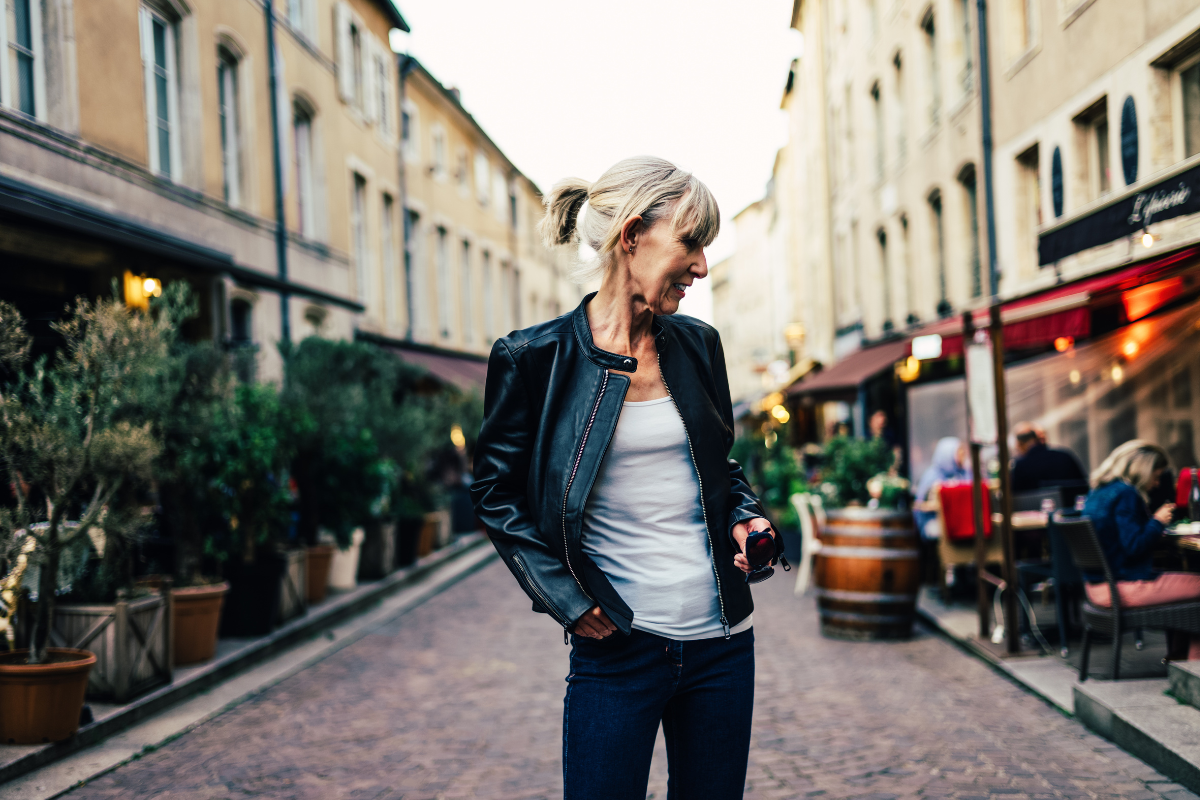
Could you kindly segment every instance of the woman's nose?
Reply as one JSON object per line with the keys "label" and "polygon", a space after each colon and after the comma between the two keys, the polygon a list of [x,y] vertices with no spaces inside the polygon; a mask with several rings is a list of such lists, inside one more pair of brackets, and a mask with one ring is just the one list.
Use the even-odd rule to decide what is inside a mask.
{"label": "woman's nose", "polygon": [[692,272],[699,278],[705,278],[708,274],[707,260],[703,251],[702,250],[697,261],[693,266]]}

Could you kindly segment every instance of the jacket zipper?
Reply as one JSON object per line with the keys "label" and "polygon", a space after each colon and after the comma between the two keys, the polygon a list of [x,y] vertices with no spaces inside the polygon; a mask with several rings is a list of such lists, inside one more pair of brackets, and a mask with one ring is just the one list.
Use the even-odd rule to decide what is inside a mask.
{"label": "jacket zipper", "polygon": [[581,590],[590,601],[594,599],[584,588],[575,573],[569,557],[569,545],[567,531],[567,503],[569,492],[579,467],[585,446],[607,386],[609,378],[609,372],[604,370],[602,382],[590,416],[577,451],[572,470],[565,489],[562,506],[562,527],[564,546],[564,557],[569,571]]}
{"label": "jacket zipper", "polygon": [[548,613],[557,618],[561,616],[553,605],[532,580],[524,566],[523,562],[519,555],[514,555],[513,561],[525,579],[525,583],[529,588],[542,602]]}
{"label": "jacket zipper", "polygon": [[710,552],[710,560],[717,586],[720,609],[720,619],[726,640],[731,637],[731,629],[726,617],[720,578],[715,561],[715,552],[706,513],[703,488],[701,475],[695,460],[690,434],[687,429],[686,422],[676,402],[661,367],[661,351],[657,355],[660,373],[663,383],[676,408],[683,425],[691,459],[697,478],[700,491],[701,508]]}

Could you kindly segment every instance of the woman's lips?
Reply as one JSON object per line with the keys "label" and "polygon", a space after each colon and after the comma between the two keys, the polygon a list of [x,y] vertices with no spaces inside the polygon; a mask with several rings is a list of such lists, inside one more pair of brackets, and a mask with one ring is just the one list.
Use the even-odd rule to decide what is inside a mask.
{"label": "woman's lips", "polygon": [[679,283],[676,283],[672,285],[675,290],[679,293],[680,299],[684,297],[686,293],[687,285]]}

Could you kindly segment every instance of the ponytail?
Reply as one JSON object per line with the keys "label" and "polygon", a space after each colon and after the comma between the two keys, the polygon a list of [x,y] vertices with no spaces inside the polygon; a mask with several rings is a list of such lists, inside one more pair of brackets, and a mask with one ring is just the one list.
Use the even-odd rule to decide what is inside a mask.
{"label": "ponytail", "polygon": [[556,184],[544,201],[546,213],[538,228],[547,247],[553,247],[569,243],[575,234],[579,212],[588,197],[590,184],[578,178],[567,178]]}

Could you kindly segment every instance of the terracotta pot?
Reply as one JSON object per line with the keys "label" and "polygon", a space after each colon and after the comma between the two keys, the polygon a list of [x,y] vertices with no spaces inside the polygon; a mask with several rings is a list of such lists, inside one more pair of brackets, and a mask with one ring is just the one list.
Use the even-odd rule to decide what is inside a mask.
{"label": "terracotta pot", "polygon": [[209,660],[215,655],[222,607],[230,584],[223,582],[221,584],[173,589],[172,594],[173,609],[172,622],[174,633],[174,661],[177,666],[197,663]]}
{"label": "terracotta pot", "polygon": [[37,744],[67,740],[77,731],[90,671],[98,659],[89,651],[63,648],[48,648],[49,663],[34,665],[24,664],[29,650],[17,650],[0,655],[0,728],[0,744]]}
{"label": "terracotta pot", "polygon": [[320,603],[326,598],[331,564],[335,549],[332,545],[316,545],[307,548],[306,579],[306,596],[308,604]]}

